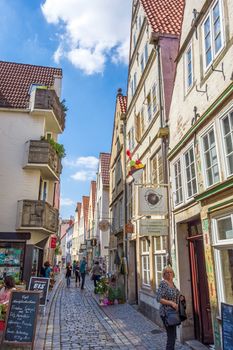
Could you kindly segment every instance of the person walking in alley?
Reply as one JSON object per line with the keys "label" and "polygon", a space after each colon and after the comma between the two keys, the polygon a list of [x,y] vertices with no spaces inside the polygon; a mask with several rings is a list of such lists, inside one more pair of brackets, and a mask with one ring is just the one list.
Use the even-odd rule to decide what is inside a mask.
{"label": "person walking in alley", "polygon": [[80,286],[80,266],[78,261],[76,262],[75,273],[75,284],[77,288],[77,281],[79,281],[79,288]]}
{"label": "person walking in alley", "polygon": [[94,282],[94,287],[98,286],[97,285],[97,281],[99,281],[102,273],[102,270],[100,266],[99,265],[99,261],[95,261],[94,265],[91,271],[92,275],[92,279]]}
{"label": "person walking in alley", "polygon": [[73,276],[75,276],[76,266],[76,260],[74,260],[72,266]]}
{"label": "person walking in alley", "polygon": [[51,270],[49,261],[47,261],[44,263],[44,267],[42,267],[41,272],[42,277],[49,278],[50,278]]}
{"label": "person walking in alley", "polygon": [[86,259],[87,258],[83,257],[81,262],[80,265],[80,272],[82,280],[81,285],[81,289],[84,289],[85,280],[86,270],[86,266],[87,264]]}
{"label": "person walking in alley", "polygon": [[168,318],[169,310],[174,310],[178,311],[178,307],[180,292],[176,287],[173,281],[174,275],[174,270],[169,266],[164,268],[162,275],[163,275],[163,279],[160,284],[158,289],[157,296],[157,300],[160,304],[160,316],[164,324],[167,334],[167,341],[166,350],[175,350],[176,333],[176,329],[177,325],[168,325]]}
{"label": "person walking in alley", "polygon": [[66,273],[65,277],[66,279],[67,287],[70,287],[70,281],[71,277],[72,267],[69,261],[66,268]]}

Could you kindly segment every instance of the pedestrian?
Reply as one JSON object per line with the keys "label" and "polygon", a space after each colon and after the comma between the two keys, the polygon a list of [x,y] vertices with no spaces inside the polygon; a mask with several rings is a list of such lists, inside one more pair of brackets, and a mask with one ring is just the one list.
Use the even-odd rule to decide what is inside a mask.
{"label": "pedestrian", "polygon": [[67,287],[70,287],[70,281],[71,277],[72,267],[70,262],[68,262],[66,268],[66,273],[65,277],[66,279]]}
{"label": "pedestrian", "polygon": [[41,272],[42,277],[49,278],[50,278],[51,270],[49,261],[47,261],[44,263],[44,267],[42,267]]}
{"label": "pedestrian", "polygon": [[13,277],[11,276],[6,276],[4,279],[4,285],[0,290],[0,304],[7,304],[9,301],[12,290],[15,290],[15,281]]}
{"label": "pedestrian", "polygon": [[76,265],[76,260],[74,260],[72,266],[73,277],[74,275],[75,277]]}
{"label": "pedestrian", "polygon": [[91,271],[92,275],[92,279],[94,282],[94,287],[98,286],[97,285],[97,281],[99,281],[102,273],[102,270],[100,266],[99,265],[99,261],[95,261],[94,265]]}
{"label": "pedestrian", "polygon": [[81,289],[84,289],[85,280],[86,270],[86,266],[87,264],[86,259],[87,258],[83,257],[81,262],[80,265],[80,272],[82,280],[81,285]]}
{"label": "pedestrian", "polygon": [[80,266],[78,261],[76,262],[75,275],[75,283],[77,288],[77,281],[79,281],[79,288],[80,286]]}
{"label": "pedestrian", "polygon": [[171,326],[167,324],[167,319],[169,310],[174,310],[178,311],[178,307],[180,292],[176,287],[173,281],[174,273],[173,269],[169,265],[163,269],[162,276],[164,277],[159,286],[157,294],[157,300],[160,304],[160,316],[162,320],[166,330],[167,334],[167,339],[166,350],[175,350],[176,332],[176,325]]}

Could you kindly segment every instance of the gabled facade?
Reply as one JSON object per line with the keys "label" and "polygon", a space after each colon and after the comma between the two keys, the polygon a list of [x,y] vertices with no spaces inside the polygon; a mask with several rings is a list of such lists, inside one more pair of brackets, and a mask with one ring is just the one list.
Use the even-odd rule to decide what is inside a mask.
{"label": "gabled facade", "polygon": [[122,95],[122,90],[119,88],[116,98],[116,103],[115,110],[113,132],[110,162],[109,205],[109,215],[111,223],[111,230],[109,240],[109,268],[111,272],[116,272],[120,269],[119,260],[116,260],[116,255],[122,258],[125,254],[124,237],[124,231],[123,229],[125,220],[124,215],[124,191],[125,187],[124,183],[125,175],[125,159],[124,130],[125,126],[123,122],[125,117],[127,102],[127,97]]}
{"label": "gabled facade", "polygon": [[89,202],[88,215],[87,234],[86,242],[87,246],[87,250],[89,266],[90,268],[93,264],[93,258],[94,260],[93,251],[93,245],[96,241],[94,238],[94,216],[95,212],[96,192],[96,181],[91,181],[90,188],[90,194],[89,198],[90,198]]}
{"label": "gabled facade", "polygon": [[80,218],[79,225],[79,234],[78,238],[79,248],[79,260],[81,260],[82,256],[87,256],[87,247],[86,243],[87,235],[88,215],[89,200],[89,196],[82,196],[82,201]]}
{"label": "gabled facade", "polygon": [[[176,65],[175,60],[177,56],[184,6],[183,0],[169,2],[143,0],[134,2],[132,12],[130,56],[128,78],[128,89],[127,94],[128,98],[126,118],[126,147],[131,153],[133,159],[140,159],[145,166],[142,177],[138,184],[132,181],[132,177],[127,177],[127,224],[134,223],[134,233],[127,236],[128,276],[135,276],[135,278],[128,278],[128,295],[131,301],[138,302],[141,310],[156,322],[161,323],[158,304],[155,297],[155,293],[162,278],[162,269],[170,261],[169,252],[169,228],[167,224],[168,214],[167,202],[168,174],[167,168],[168,136],[168,122]],[[144,207],[140,205],[148,200],[146,194],[147,189],[155,193],[162,193],[163,213],[159,212],[147,203],[148,209],[147,214],[144,214]],[[154,225],[159,225],[159,229],[153,229]]]}
{"label": "gabled facade", "polygon": [[183,325],[183,338],[195,338],[203,343],[214,343],[216,349],[222,349],[221,335],[221,303],[233,304],[233,252],[232,248],[233,242],[233,106],[232,102],[233,94],[232,71],[233,43],[233,24],[232,1],[195,1],[195,3],[186,2],[179,54],[177,58],[177,71],[170,112],[170,150],[169,155],[171,179],[171,199],[173,231],[172,239],[175,243],[173,256],[177,264],[178,281],[181,289],[185,290],[188,303],[188,310],[189,322]]}
{"label": "gabled facade", "polygon": [[[109,174],[110,154],[101,152],[99,158],[99,164],[97,172],[96,191],[95,219],[94,230],[94,234],[93,238],[96,238],[97,242],[96,249],[94,249],[94,258],[99,256],[100,263],[107,266],[108,260],[108,249],[110,228],[109,221]],[[99,224],[104,221],[108,223],[104,228]]]}
{"label": "gabled facade", "polygon": [[17,261],[17,266],[6,267],[0,268],[0,279],[6,274],[12,274],[16,279],[23,279],[28,280],[31,275],[39,275],[43,261],[43,251],[51,234],[58,233],[58,208],[59,202],[57,197],[61,170],[61,159],[49,142],[51,138],[56,142],[59,133],[64,130],[65,122],[65,114],[64,109],[60,101],[62,73],[61,69],[6,62],[0,61],[0,125],[1,135],[0,139],[1,155],[0,216],[0,247],[6,251],[11,251],[12,260]]}
{"label": "gabled facade", "polygon": [[82,203],[78,202],[77,203],[77,204],[74,217],[74,225],[72,241],[72,261],[76,260],[77,262],[79,255],[78,257],[79,251],[79,228],[81,209]]}

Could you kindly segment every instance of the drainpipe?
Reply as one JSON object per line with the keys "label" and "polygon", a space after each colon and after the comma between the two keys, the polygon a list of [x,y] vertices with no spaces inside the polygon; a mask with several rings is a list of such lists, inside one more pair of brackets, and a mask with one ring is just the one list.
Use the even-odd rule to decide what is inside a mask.
{"label": "drainpipe", "polygon": [[[155,34],[156,33],[152,33],[152,36],[150,42],[154,44],[154,48],[156,52],[158,72],[158,88],[159,100],[160,122],[160,128],[164,128],[166,125],[165,126],[164,105],[163,93],[162,74],[161,54],[160,39],[161,41],[160,36]],[[161,137],[161,147],[163,159],[163,167],[164,179],[164,183],[167,184],[167,197],[168,219],[169,224],[170,222],[170,216],[169,185],[169,179],[168,172],[169,170],[167,158],[168,152],[168,139],[165,137]],[[171,255],[171,238],[170,236],[171,232],[170,227],[170,223],[168,226],[168,234],[167,239],[168,251],[167,264],[171,264],[172,266]]]}

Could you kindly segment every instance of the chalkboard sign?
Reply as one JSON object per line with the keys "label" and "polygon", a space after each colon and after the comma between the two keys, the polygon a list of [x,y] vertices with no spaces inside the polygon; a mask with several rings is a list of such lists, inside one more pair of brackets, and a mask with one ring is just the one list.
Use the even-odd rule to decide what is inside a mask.
{"label": "chalkboard sign", "polygon": [[222,326],[223,349],[224,350],[232,350],[233,346],[233,305],[225,304],[226,303],[221,303]]}
{"label": "chalkboard sign", "polygon": [[29,286],[29,290],[42,292],[42,295],[40,299],[40,305],[41,305],[45,306],[46,304],[48,292],[49,287],[49,283],[50,279],[49,278],[41,277],[31,277],[30,280]]}
{"label": "chalkboard sign", "polygon": [[36,323],[38,311],[40,294],[38,292],[24,291],[12,291],[7,314],[5,330],[3,335],[2,344],[6,344],[18,346],[30,346],[33,348],[34,339],[35,335]]}

